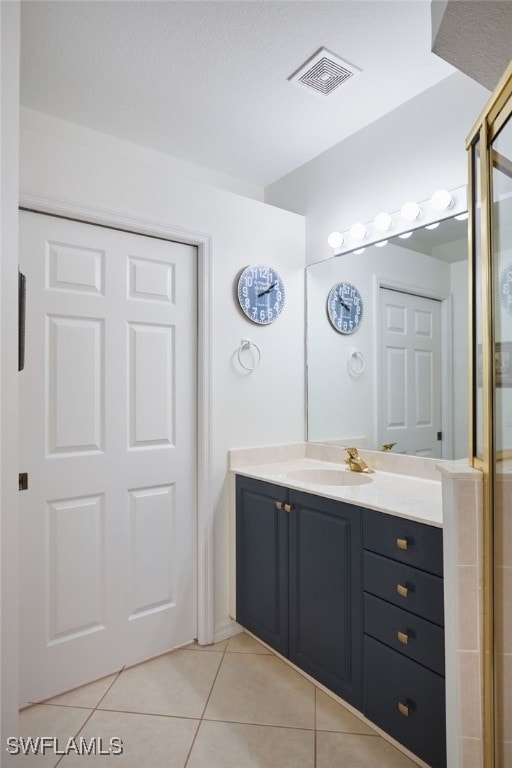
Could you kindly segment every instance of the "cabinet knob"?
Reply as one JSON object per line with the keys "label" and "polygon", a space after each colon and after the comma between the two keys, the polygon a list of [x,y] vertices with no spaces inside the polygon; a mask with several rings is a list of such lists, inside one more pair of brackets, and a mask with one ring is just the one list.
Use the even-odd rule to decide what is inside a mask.
{"label": "cabinet knob", "polygon": [[405,586],[401,584],[397,584],[396,589],[397,593],[401,596],[405,598],[408,596],[408,588]]}
{"label": "cabinet knob", "polygon": [[407,550],[408,548],[408,542],[406,538],[397,538],[396,541],[396,546],[401,550]]}
{"label": "cabinet knob", "polygon": [[400,642],[405,645],[407,645],[408,644],[409,636],[408,634],[401,631],[397,631],[397,637]]}
{"label": "cabinet knob", "polygon": [[398,709],[401,714],[406,717],[410,716],[409,715],[409,706],[400,702],[398,702]]}
{"label": "cabinet knob", "polygon": [[279,501],[276,501],[275,504],[276,509],[281,510],[283,509],[283,502]]}
{"label": "cabinet knob", "polygon": [[284,510],[288,513],[290,513],[292,510],[292,506],[289,504],[284,504]]}

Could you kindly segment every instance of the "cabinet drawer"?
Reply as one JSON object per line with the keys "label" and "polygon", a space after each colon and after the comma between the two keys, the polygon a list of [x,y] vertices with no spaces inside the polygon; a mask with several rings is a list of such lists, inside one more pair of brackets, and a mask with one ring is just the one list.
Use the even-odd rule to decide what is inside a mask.
{"label": "cabinet drawer", "polygon": [[415,567],[440,576],[443,576],[443,555],[442,530],[434,527],[372,510],[364,510],[363,527],[363,548]]}
{"label": "cabinet drawer", "polygon": [[441,627],[369,594],[364,594],[364,632],[404,655],[443,676],[445,668],[444,659],[444,631]]}
{"label": "cabinet drawer", "polygon": [[364,637],[364,712],[367,717],[434,768],[446,768],[445,702],[444,678],[399,654],[370,637]]}
{"label": "cabinet drawer", "polygon": [[364,590],[397,606],[444,627],[444,610],[443,579],[425,572],[370,552],[364,551]]}

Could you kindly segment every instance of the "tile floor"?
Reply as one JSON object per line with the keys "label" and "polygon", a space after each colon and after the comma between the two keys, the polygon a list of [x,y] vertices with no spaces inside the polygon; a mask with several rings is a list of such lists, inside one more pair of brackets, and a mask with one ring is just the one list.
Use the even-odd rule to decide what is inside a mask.
{"label": "tile floor", "polygon": [[58,737],[60,750],[70,737],[103,738],[104,749],[112,736],[123,740],[123,753],[119,755],[55,755],[53,750],[20,758],[18,767],[65,768],[204,768],[413,768],[417,765],[375,733],[361,721],[248,635],[243,633],[226,641],[202,648],[194,644],[23,710],[21,714],[20,733],[24,737],[43,735]]}

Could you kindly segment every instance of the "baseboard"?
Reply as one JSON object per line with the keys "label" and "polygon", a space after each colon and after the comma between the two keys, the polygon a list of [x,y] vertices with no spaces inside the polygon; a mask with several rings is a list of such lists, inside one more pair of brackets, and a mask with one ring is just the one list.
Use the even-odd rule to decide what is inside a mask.
{"label": "baseboard", "polygon": [[215,642],[219,642],[241,633],[243,629],[236,621],[229,619],[220,623],[215,626],[214,634]]}

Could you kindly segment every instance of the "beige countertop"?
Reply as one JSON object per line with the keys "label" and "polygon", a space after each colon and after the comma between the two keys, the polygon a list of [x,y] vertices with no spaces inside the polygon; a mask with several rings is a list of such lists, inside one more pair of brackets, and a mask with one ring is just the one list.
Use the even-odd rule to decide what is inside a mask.
{"label": "beige countertop", "polygon": [[[439,527],[443,525],[442,516],[441,475],[437,473],[439,479],[433,479],[406,474],[386,471],[380,468],[370,475],[364,475],[371,480],[362,485],[331,485],[300,481],[293,476],[299,470],[333,470],[345,472],[349,475],[359,475],[348,470],[343,462],[333,462],[306,457],[297,450],[290,452],[285,451],[276,456],[277,460],[258,463],[254,463],[257,456],[247,454],[248,462],[243,462],[243,451],[232,452],[230,470],[233,473],[320,496],[345,502]],[[365,459],[371,467],[371,457],[368,452],[364,452]],[[431,478],[436,475],[430,472]]]}

